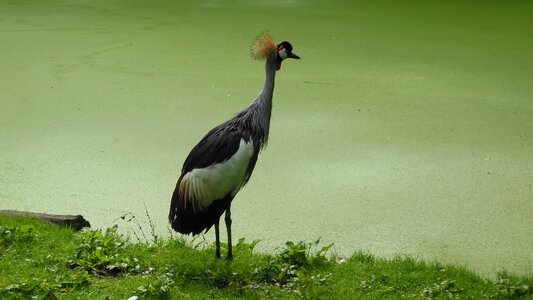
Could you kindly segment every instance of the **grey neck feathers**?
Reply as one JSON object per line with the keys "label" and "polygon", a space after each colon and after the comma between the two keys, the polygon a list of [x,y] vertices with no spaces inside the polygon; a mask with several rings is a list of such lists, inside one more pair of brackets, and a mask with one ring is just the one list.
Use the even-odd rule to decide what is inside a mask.
{"label": "grey neck feathers", "polygon": [[272,106],[272,101],[274,86],[276,71],[276,57],[273,57],[266,60],[265,68],[266,72],[266,77],[264,86],[260,93],[247,109],[238,114],[236,117],[241,124],[251,129],[253,142],[258,142],[261,148],[266,145],[268,138],[271,114]]}

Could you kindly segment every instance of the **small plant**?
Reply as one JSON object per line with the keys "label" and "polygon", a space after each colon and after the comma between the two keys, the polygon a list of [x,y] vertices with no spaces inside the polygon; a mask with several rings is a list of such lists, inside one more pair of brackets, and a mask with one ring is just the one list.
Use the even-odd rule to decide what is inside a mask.
{"label": "small plant", "polygon": [[461,288],[457,288],[454,280],[444,280],[434,284],[430,287],[424,288],[420,293],[422,297],[431,299],[436,298],[445,298],[450,299],[459,298],[459,294],[463,291]]}
{"label": "small plant", "polygon": [[311,243],[305,243],[302,241],[295,243],[290,241],[286,242],[286,247],[280,254],[282,261],[291,265],[302,267],[307,265],[318,264],[322,263],[327,261],[326,254],[334,244],[332,243],[328,245],[324,246],[318,250],[318,246],[321,238],[318,238],[317,240]]}
{"label": "small plant", "polygon": [[[237,244],[233,245],[233,251],[236,253],[252,253],[255,247],[260,241],[261,240],[255,240],[249,243],[245,242],[245,238],[239,238]],[[227,249],[228,244],[223,242],[222,241],[220,245],[222,250]],[[215,244],[215,242],[213,242],[213,247]]]}
{"label": "small plant", "polygon": [[81,272],[69,273],[62,273],[58,274],[52,278],[21,278],[18,282],[12,283],[0,289],[0,295],[4,299],[27,299],[31,298],[36,299],[59,299],[56,295],[57,292],[63,292],[70,289],[75,289],[88,284],[90,276],[86,272],[82,271]]}
{"label": "small plant", "polygon": [[23,225],[19,227],[17,226],[0,226],[0,246],[9,247],[12,243],[19,242],[25,243],[32,242],[35,238],[34,227],[31,225]]}
{"label": "small plant", "polygon": [[170,294],[169,294],[171,289],[174,284],[173,278],[173,273],[166,273],[156,277],[155,280],[150,281],[148,284],[140,286],[137,289],[138,294],[143,298],[148,299],[165,299],[169,298]]}
{"label": "small plant", "polygon": [[[144,243],[148,244],[157,243],[160,237],[157,235],[155,225],[152,220],[147,208],[146,203],[144,203],[145,213],[147,221],[140,221],[132,212],[128,212],[114,220],[116,221],[120,219],[128,223],[133,223],[133,225],[130,225],[131,231],[139,243]],[[151,240],[149,239],[144,231],[143,226],[140,222],[147,224],[150,229]],[[170,229],[171,237],[173,233]],[[139,232],[140,234],[136,233]]]}
{"label": "small plant", "polygon": [[522,297],[533,297],[533,278],[530,277],[526,279],[521,280],[504,272],[498,273],[498,279],[496,285],[498,292],[498,296],[502,297],[506,299],[518,299]]}
{"label": "small plant", "polygon": [[23,278],[19,282],[11,284],[5,287],[0,290],[0,295],[7,298],[18,299],[31,298],[58,299],[53,291],[59,289],[60,285],[56,283],[51,283],[44,279],[32,278],[34,279]]}
{"label": "small plant", "polygon": [[297,243],[290,241],[286,241],[286,247],[280,254],[281,259],[283,262],[292,266],[303,267],[308,261],[308,245],[301,241]]}
{"label": "small plant", "polygon": [[280,254],[271,258],[269,266],[262,270],[263,275],[261,281],[273,284],[283,290],[293,292],[301,296],[306,296],[314,299],[313,292],[308,287],[315,285],[319,285],[326,281],[330,274],[323,275],[319,274],[312,274],[315,268],[324,265],[327,261],[327,253],[333,245],[333,243],[318,249],[318,244],[320,243],[320,239],[310,243],[301,242],[295,243],[291,241],[286,242],[285,247]]}
{"label": "small plant", "polygon": [[88,272],[105,276],[112,276],[127,272],[137,272],[140,268],[137,262],[137,259],[128,257],[125,253],[128,245],[127,239],[117,233],[117,225],[109,228],[104,232],[98,230],[86,231],[81,234],[79,244],[76,248],[76,252],[73,259],[69,262],[71,267],[82,269]]}

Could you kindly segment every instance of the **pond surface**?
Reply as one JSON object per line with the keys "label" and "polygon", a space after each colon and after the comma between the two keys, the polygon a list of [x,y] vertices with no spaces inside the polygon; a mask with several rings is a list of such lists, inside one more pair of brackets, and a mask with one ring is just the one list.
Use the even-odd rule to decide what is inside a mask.
{"label": "pond surface", "polygon": [[116,218],[131,211],[144,225],[147,210],[158,234],[169,235],[166,219],[171,195],[182,163],[189,151],[207,131],[246,106],[260,91],[264,78],[264,65],[249,58],[250,43],[257,34],[267,28],[278,41],[289,40],[303,60],[285,62],[277,77],[269,145],[261,155],[249,185],[237,196],[233,204],[234,236],[261,240],[261,250],[272,250],[289,240],[334,242],[337,254],[348,255],[359,249],[389,258],[400,252],[424,259],[457,263],[490,277],[502,268],[521,275],[533,273],[533,37],[533,5],[525,1],[448,1],[444,4],[434,1],[269,1],[177,1],[90,1],[0,1],[0,208],[84,215],[96,228],[119,223],[122,228],[136,228]]}

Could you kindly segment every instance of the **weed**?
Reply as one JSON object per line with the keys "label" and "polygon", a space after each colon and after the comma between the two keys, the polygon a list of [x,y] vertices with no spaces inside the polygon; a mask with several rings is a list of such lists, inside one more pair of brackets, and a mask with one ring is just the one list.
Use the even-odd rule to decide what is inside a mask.
{"label": "weed", "polygon": [[268,283],[273,284],[283,290],[291,292],[303,297],[314,298],[318,297],[314,288],[319,286],[326,282],[332,273],[321,274],[316,272],[317,268],[325,265],[328,260],[326,254],[333,245],[333,243],[319,249],[320,238],[312,243],[305,243],[301,241],[297,243],[290,241],[286,242],[285,247],[278,256],[271,257],[270,263],[263,271],[262,281]]}
{"label": "weed", "polygon": [[294,266],[301,267],[320,264],[325,263],[327,260],[326,254],[334,244],[332,243],[328,245],[324,246],[318,250],[318,246],[321,238],[320,238],[315,241],[311,243],[305,243],[302,241],[295,243],[291,241],[286,242],[286,246],[284,250],[280,253],[280,257],[283,262]]}
{"label": "weed", "polygon": [[533,297],[533,277],[526,278],[522,278],[522,279],[512,276],[506,272],[502,272],[498,274],[498,279],[496,285],[498,291],[498,295],[506,299],[518,299],[522,297]]}
{"label": "weed", "polygon": [[141,297],[148,299],[165,299],[169,298],[170,294],[169,294],[172,287],[175,284],[173,280],[173,273],[166,273],[155,277],[147,283],[149,284],[142,285],[137,288],[137,291]]}
{"label": "weed", "polygon": [[[255,247],[260,241],[261,240],[255,240],[249,243],[245,242],[245,238],[239,238],[237,244],[233,245],[233,250],[236,255],[243,254],[251,254],[253,251]],[[220,246],[222,250],[227,250],[228,243],[222,242],[221,241]],[[213,248],[215,246],[215,242],[213,242],[212,244]]]}
{"label": "weed", "polygon": [[456,287],[456,282],[453,280],[444,280],[438,283],[434,283],[431,287],[424,288],[420,293],[420,295],[427,299],[427,298],[431,299],[436,298],[445,298],[450,299],[459,298],[459,294],[463,291],[463,289]]}
{"label": "weed", "polygon": [[[132,228],[132,232],[135,237],[139,243],[143,243],[150,244],[150,240],[147,238],[142,226],[140,222],[134,214],[130,212],[128,212],[115,220],[116,222],[119,218],[127,223],[128,223],[132,222],[138,230],[142,236],[143,238],[142,240],[139,235],[138,233],[137,235],[137,231],[133,226]],[[157,237],[153,238],[157,240]]]}
{"label": "weed", "polygon": [[88,272],[104,276],[114,276],[120,273],[140,271],[140,267],[136,258],[131,258],[126,255],[126,249],[129,245],[127,239],[117,233],[117,225],[109,228],[104,232],[100,230],[92,230],[81,233],[79,243],[76,248],[74,258],[70,260],[70,267],[86,270]]}
{"label": "weed", "polygon": [[67,273],[62,272],[56,274],[50,278],[21,278],[16,282],[8,285],[0,289],[0,296],[7,298],[22,299],[28,298],[49,299],[57,299],[56,293],[59,291],[66,291],[70,289],[75,289],[87,285],[89,282],[90,277],[88,273],[83,271],[77,271],[79,272]]}
{"label": "weed", "polygon": [[14,243],[26,243],[31,242],[35,239],[34,226],[30,225],[14,226],[0,226],[0,246],[7,247]]}

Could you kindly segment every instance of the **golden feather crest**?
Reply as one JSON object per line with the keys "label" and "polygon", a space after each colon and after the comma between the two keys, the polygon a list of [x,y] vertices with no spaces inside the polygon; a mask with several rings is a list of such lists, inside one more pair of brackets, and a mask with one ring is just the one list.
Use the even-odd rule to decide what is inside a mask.
{"label": "golden feather crest", "polygon": [[255,59],[262,60],[274,55],[276,52],[277,46],[271,35],[269,31],[264,31],[255,39],[252,45],[251,50],[251,56]]}

